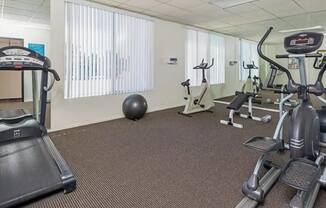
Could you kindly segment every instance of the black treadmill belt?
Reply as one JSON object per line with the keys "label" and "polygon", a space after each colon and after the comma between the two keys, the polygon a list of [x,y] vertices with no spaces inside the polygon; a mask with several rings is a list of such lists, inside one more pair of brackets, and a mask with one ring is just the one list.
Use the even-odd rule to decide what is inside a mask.
{"label": "black treadmill belt", "polygon": [[58,169],[54,161],[48,152],[42,138],[37,138],[33,139],[27,140],[2,145],[0,152],[0,179],[1,177],[0,186],[0,207],[5,205],[2,203],[8,204],[9,200],[12,201],[20,200],[20,198],[24,197],[24,201],[29,198],[33,197],[41,191],[44,193],[47,189],[48,192],[53,191],[61,187],[61,180]]}
{"label": "black treadmill belt", "polygon": [[18,122],[24,119],[25,118],[29,118],[34,117],[29,112],[23,109],[10,109],[6,110],[0,110],[0,122]]}

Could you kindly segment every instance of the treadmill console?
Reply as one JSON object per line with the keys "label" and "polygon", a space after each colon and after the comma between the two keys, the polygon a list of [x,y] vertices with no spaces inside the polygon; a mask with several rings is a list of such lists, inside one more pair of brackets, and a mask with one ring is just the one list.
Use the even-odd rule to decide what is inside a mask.
{"label": "treadmill console", "polygon": [[310,53],[319,49],[323,42],[324,35],[322,33],[308,32],[303,32],[305,33],[300,33],[289,36],[284,39],[284,48],[285,48],[287,52],[294,54],[303,54]]}
{"label": "treadmill console", "polygon": [[15,46],[8,46],[10,47],[5,47],[0,49],[0,70],[21,70],[36,69],[40,69],[49,68],[50,66],[50,60],[45,57],[27,48]]}

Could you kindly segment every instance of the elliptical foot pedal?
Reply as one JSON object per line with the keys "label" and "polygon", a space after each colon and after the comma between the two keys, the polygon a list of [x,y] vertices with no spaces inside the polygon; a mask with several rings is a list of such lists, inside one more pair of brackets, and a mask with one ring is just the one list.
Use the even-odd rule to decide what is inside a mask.
{"label": "elliptical foot pedal", "polygon": [[298,190],[304,191],[306,192],[310,191],[313,186],[315,185],[319,178],[321,173],[321,168],[316,164],[312,161],[305,159],[294,159],[289,162],[288,163],[284,169],[280,178],[280,181]]}
{"label": "elliptical foot pedal", "polygon": [[257,151],[265,153],[270,152],[276,151],[280,150],[283,146],[283,144],[282,140],[270,138],[271,137],[262,137],[256,136],[258,137],[254,137],[246,141],[244,144],[247,148],[253,149]]}

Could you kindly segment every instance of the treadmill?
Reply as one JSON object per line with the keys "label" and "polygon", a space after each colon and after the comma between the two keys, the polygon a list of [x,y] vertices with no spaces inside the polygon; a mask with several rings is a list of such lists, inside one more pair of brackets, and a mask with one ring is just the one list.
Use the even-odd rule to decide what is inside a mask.
{"label": "treadmill", "polygon": [[[39,112],[30,113],[24,109],[4,110],[0,110],[0,208],[5,208],[19,205],[60,190],[69,193],[75,190],[76,186],[76,181],[69,167],[52,142],[45,127],[47,94],[51,89],[55,81],[59,81],[60,79],[56,71],[50,68],[51,64],[49,59],[27,48],[15,46],[0,48],[0,71],[6,70],[9,71],[41,71],[41,84],[39,92],[39,97],[40,101],[33,99],[33,104],[39,105]],[[47,78],[51,78],[49,84]]]}

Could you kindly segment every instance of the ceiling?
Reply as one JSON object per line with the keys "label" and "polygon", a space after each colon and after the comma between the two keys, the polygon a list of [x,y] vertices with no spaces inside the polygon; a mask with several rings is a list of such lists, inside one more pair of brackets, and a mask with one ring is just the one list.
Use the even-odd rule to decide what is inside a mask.
{"label": "ceiling", "polygon": [[[6,19],[24,22],[28,22],[33,23],[50,25],[50,0],[0,0],[0,18],[2,18],[2,17]],[[2,12],[2,7],[3,9],[3,15]]]}
{"label": "ceiling", "polygon": [[[291,29],[316,26],[321,25],[326,29],[326,0],[256,0],[249,3],[245,3],[223,9],[211,3],[212,0],[92,0],[94,1],[124,9],[141,13],[184,24],[190,25],[231,35],[252,40],[258,40],[269,26],[274,26],[277,31],[287,29]],[[282,34],[273,33],[272,41],[277,42],[281,41]]]}
{"label": "ceiling", "polygon": [[[152,16],[166,20],[194,26],[218,32],[252,40],[258,40],[264,32],[269,26],[274,26],[276,31],[280,30],[307,27],[321,25],[326,29],[326,0],[252,0],[248,3],[244,3],[229,7],[224,9],[211,3],[211,1],[247,1],[245,0],[90,0],[96,2]],[[50,0],[0,0],[0,12],[3,5],[3,18],[36,23],[43,24],[50,24]],[[270,42],[277,42],[281,41],[282,34],[278,33],[274,33]]]}

